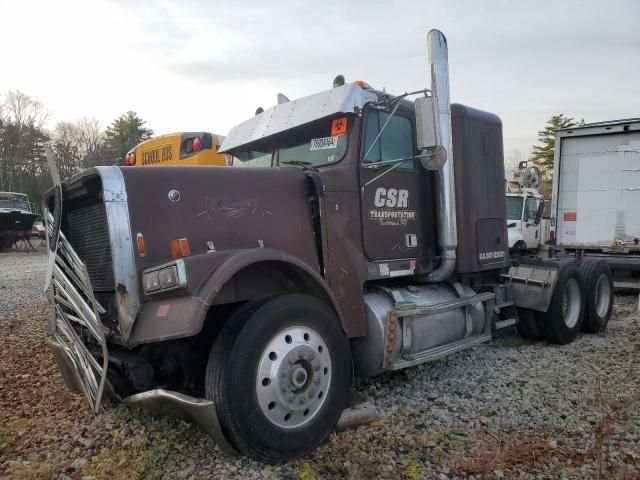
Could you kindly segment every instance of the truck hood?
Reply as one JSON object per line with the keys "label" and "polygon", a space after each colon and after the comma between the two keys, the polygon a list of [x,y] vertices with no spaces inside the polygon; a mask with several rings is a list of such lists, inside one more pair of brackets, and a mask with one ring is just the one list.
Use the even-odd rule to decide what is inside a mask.
{"label": "truck hood", "polygon": [[136,252],[136,267],[142,269],[171,260],[171,241],[178,239],[187,238],[191,255],[229,250],[264,247],[281,249],[316,266],[317,262],[308,196],[306,173],[296,168],[168,167],[150,169],[122,168],[128,202],[131,231],[134,238],[139,234],[144,237],[146,252],[142,257]]}

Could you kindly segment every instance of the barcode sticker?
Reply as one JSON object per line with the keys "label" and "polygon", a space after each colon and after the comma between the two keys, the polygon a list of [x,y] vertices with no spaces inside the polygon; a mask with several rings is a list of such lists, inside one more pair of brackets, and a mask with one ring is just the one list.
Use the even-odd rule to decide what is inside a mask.
{"label": "barcode sticker", "polygon": [[313,151],[327,149],[332,149],[337,148],[338,137],[326,137],[322,138],[316,138],[311,140],[310,147],[310,151]]}

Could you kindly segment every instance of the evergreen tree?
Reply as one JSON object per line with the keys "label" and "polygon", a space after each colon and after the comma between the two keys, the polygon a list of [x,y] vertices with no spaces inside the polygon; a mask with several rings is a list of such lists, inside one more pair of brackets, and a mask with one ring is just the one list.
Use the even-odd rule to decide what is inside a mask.
{"label": "evergreen tree", "polygon": [[130,111],[114,120],[105,132],[105,144],[107,148],[108,154],[112,156],[113,161],[118,160],[122,163],[122,159],[125,157],[127,152],[141,142],[150,138],[153,134],[153,130],[146,127],[146,121],[142,120],[136,112]]}
{"label": "evergreen tree", "polygon": [[584,124],[584,120],[577,121],[572,118],[564,116],[564,114],[560,114],[551,116],[543,130],[538,131],[538,145],[533,146],[532,154],[530,160],[542,171],[543,175],[550,177],[553,171],[555,143],[555,130],[579,126]]}

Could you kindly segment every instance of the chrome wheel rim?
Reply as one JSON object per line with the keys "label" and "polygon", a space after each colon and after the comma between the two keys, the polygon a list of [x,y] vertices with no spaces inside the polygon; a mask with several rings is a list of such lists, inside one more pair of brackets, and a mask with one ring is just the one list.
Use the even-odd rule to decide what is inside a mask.
{"label": "chrome wheel rim", "polygon": [[562,304],[562,313],[564,322],[568,328],[573,328],[577,324],[580,314],[581,304],[580,287],[578,281],[574,278],[570,278],[567,282],[563,291]]}
{"label": "chrome wheel rim", "polygon": [[599,317],[603,318],[607,315],[609,308],[611,300],[611,288],[608,276],[603,273],[598,279],[595,290],[595,299],[596,311]]}
{"label": "chrome wheel rim", "polygon": [[271,423],[281,428],[295,428],[310,422],[320,410],[327,397],[331,381],[331,357],[325,341],[316,331],[309,327],[293,326],[281,331],[271,339],[260,357],[256,380],[256,388],[258,403],[262,412]]}

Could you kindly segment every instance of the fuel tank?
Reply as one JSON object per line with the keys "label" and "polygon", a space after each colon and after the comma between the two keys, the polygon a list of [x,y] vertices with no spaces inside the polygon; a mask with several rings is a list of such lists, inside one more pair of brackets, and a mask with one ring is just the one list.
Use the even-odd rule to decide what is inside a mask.
{"label": "fuel tank", "polygon": [[[366,336],[353,339],[351,343],[355,372],[358,377],[370,377],[389,369],[390,365],[403,357],[412,357],[424,351],[447,345],[465,338],[480,335],[483,331],[485,324],[485,315],[482,303],[438,313],[423,314],[397,318],[395,333],[391,342],[387,324],[390,313],[398,312],[401,305],[414,305],[418,307],[437,306],[461,298],[475,296],[475,290],[459,285],[460,294],[453,286],[445,284],[409,286],[392,290],[388,289],[377,289],[364,295],[369,332]],[[403,346],[403,322],[411,322],[411,336],[410,347]],[[467,332],[467,307],[469,312],[471,330]]]}

